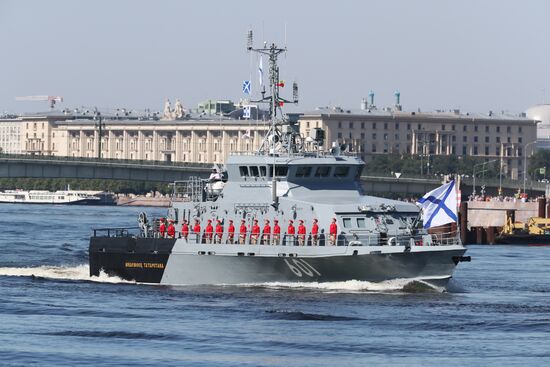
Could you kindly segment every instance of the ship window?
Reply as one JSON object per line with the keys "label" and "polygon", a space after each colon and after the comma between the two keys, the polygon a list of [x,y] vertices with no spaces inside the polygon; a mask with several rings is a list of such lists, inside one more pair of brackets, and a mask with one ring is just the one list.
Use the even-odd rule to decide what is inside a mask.
{"label": "ship window", "polygon": [[330,167],[328,166],[321,166],[317,168],[315,175],[315,177],[326,177],[329,175],[330,171]]}
{"label": "ship window", "polygon": [[259,177],[259,170],[257,166],[251,166],[249,167],[250,169],[250,175],[254,177]]}
{"label": "ship window", "polygon": [[366,228],[365,219],[366,218],[356,218],[357,226],[359,228]]}
{"label": "ship window", "polygon": [[309,177],[311,173],[312,169],[311,167],[307,166],[299,166],[297,169],[296,173],[296,177]]}
{"label": "ship window", "polygon": [[268,176],[267,175],[267,167],[265,166],[261,166],[259,167],[260,169],[260,173],[262,177]]}
{"label": "ship window", "polygon": [[249,175],[248,167],[246,166],[240,166],[239,169],[241,178],[242,177],[250,176]]}
{"label": "ship window", "polygon": [[288,173],[288,166],[275,166],[275,172],[276,176],[281,176],[286,177]]}
{"label": "ship window", "polygon": [[344,218],[342,219],[344,228],[350,228],[352,224],[351,219],[352,218]]}
{"label": "ship window", "polygon": [[347,166],[337,166],[339,167],[335,167],[334,176],[335,177],[345,177],[348,175],[349,171],[349,167]]}

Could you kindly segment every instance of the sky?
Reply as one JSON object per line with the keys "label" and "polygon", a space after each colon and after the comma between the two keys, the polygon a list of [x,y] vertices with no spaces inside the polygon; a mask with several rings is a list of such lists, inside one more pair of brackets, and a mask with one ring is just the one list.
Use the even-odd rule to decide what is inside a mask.
{"label": "sky", "polygon": [[467,0],[297,1],[280,0],[269,2],[257,0],[221,1],[158,1],[102,0],[87,1],[51,0],[45,1],[1,0],[0,8],[0,112],[20,113],[47,110],[47,102],[15,102],[15,96],[58,95],[64,98],[61,108],[88,107],[162,110],[165,98],[181,99],[185,107],[194,108],[199,102],[211,99],[230,99],[236,101],[246,96],[242,93],[243,80],[253,80],[253,93],[258,91],[258,57],[246,52],[246,32],[252,28],[256,47],[261,46],[264,41],[287,47],[288,51],[280,60],[281,77],[287,85],[281,93],[290,99],[292,95],[291,85],[294,80],[299,84],[300,104],[288,111],[310,111],[319,106],[337,106],[356,110],[371,89],[375,94],[375,104],[380,107],[394,105],[394,91],[400,90],[404,110],[460,109],[465,112],[509,111],[516,114],[533,105],[550,101],[550,50],[548,46],[550,1]]}

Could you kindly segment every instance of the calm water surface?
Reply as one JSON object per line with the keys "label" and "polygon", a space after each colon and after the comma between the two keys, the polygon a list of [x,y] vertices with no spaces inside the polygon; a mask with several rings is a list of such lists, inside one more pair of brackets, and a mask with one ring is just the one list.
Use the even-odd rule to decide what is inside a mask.
{"label": "calm water surface", "polygon": [[[140,208],[12,205],[0,205],[0,366],[149,365],[184,366],[360,366],[371,365],[424,366],[550,366],[550,247],[488,246],[473,246],[468,249],[473,262],[459,264],[448,293],[434,291],[404,292],[405,280],[376,284],[365,282],[330,283],[306,287],[277,284],[238,286],[174,287],[131,284],[104,276],[93,281],[88,280],[87,247],[91,227],[134,226]],[[164,214],[164,209],[148,209],[149,214]]]}

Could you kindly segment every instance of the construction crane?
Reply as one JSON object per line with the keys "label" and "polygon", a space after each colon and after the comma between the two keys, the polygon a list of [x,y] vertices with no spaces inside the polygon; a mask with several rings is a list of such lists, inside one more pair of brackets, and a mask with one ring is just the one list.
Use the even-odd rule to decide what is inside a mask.
{"label": "construction crane", "polygon": [[51,109],[53,110],[55,106],[56,102],[63,102],[63,97],[59,96],[51,96],[41,95],[39,96],[31,96],[15,97],[16,101],[48,101]]}

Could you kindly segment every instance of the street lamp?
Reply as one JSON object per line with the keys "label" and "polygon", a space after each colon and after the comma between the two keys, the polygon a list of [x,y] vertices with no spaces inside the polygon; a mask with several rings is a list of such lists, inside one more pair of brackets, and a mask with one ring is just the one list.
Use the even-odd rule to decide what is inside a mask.
{"label": "street lamp", "polygon": [[100,112],[96,109],[94,119],[97,120],[96,125],[98,129],[98,138],[97,159],[101,159],[102,140],[103,132],[104,127],[105,129],[105,125],[102,121],[102,117]]}
{"label": "street lamp", "polygon": [[525,195],[526,191],[527,172],[527,147],[536,143],[536,141],[533,141],[526,144],[525,143],[524,150],[524,167],[523,165],[524,171],[524,177],[523,192]]}
{"label": "street lamp", "polygon": [[[476,193],[475,189],[476,183],[476,174],[486,172],[485,168],[483,167],[487,164],[492,163],[497,161],[497,159],[479,163],[474,165],[473,174],[473,189],[472,194],[474,197]],[[480,166],[482,167],[481,172],[476,172],[476,167],[477,167]]]}
{"label": "street lamp", "polygon": [[499,179],[499,196],[503,195],[502,194],[502,172],[503,168],[504,148],[510,146],[512,146],[513,148],[514,144],[512,143],[501,143],[500,160]]}

